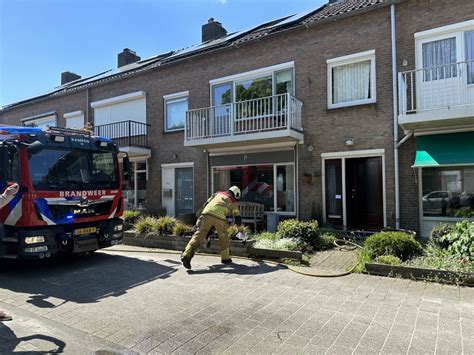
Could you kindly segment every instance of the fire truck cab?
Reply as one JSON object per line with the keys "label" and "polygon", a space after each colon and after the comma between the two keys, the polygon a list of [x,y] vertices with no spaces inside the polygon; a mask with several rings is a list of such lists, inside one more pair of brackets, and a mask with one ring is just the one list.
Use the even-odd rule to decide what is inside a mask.
{"label": "fire truck cab", "polygon": [[[101,248],[121,243],[123,223],[120,217],[123,211],[122,180],[118,160],[118,148],[109,138],[92,136],[88,131],[73,130],[52,127],[44,130],[39,128],[25,127],[10,127],[0,126],[0,194],[9,184],[18,183],[21,189],[8,204],[0,209],[0,258],[30,259],[45,258],[58,254],[91,252]],[[124,158],[124,175],[128,169],[128,159]]]}

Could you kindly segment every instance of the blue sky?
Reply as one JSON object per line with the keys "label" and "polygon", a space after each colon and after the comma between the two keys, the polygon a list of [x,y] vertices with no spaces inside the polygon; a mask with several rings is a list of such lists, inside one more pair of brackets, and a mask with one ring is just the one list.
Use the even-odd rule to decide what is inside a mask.
{"label": "blue sky", "polygon": [[182,48],[201,41],[201,27],[211,16],[221,22],[229,32],[246,29],[256,24],[320,6],[327,0],[108,0],[0,0],[0,106],[40,94],[59,85],[61,72],[69,70],[84,77],[116,67],[117,54],[124,48],[130,48],[143,58],[173,49]]}

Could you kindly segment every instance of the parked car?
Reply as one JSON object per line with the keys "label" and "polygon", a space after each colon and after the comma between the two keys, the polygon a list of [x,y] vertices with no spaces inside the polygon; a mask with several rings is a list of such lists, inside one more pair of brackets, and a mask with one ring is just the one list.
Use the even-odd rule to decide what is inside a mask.
{"label": "parked car", "polygon": [[447,191],[433,191],[422,197],[423,208],[424,214],[446,216],[449,210],[453,208],[459,208],[460,204],[460,194],[455,192]]}

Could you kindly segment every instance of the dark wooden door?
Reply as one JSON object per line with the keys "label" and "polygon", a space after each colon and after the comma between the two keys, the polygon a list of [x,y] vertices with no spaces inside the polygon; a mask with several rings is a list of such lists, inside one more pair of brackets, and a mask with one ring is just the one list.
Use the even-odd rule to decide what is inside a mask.
{"label": "dark wooden door", "polygon": [[346,159],[346,189],[347,219],[348,227],[351,228],[369,230],[376,230],[383,227],[383,192],[382,169],[382,157],[370,157],[368,158],[356,158]]}

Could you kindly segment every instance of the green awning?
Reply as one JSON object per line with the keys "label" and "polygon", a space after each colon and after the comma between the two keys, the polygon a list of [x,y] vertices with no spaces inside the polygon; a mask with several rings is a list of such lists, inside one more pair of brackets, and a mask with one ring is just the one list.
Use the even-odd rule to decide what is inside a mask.
{"label": "green awning", "polygon": [[435,167],[444,165],[469,164],[474,164],[474,132],[463,132],[459,133],[454,133],[420,136],[416,136],[417,148],[415,161],[413,167]]}

